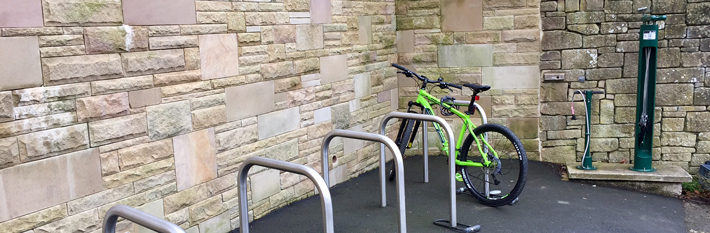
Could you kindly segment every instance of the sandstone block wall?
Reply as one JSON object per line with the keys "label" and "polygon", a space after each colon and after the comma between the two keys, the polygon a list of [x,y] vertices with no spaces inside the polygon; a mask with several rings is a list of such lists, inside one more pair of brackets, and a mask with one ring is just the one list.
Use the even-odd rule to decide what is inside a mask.
{"label": "sandstone block wall", "polygon": [[[541,40],[539,8],[539,1],[533,0],[426,0],[422,1],[397,1],[396,7],[397,21],[397,42],[398,62],[409,68],[434,80],[441,77],[447,82],[458,83],[478,83],[492,86],[491,90],[483,93],[478,103],[483,106],[490,122],[506,125],[516,133],[523,143],[530,159],[539,160],[538,124],[539,120],[539,71]],[[407,102],[415,100],[419,87],[413,80],[402,76],[399,80],[399,105],[400,111],[406,110]],[[449,92],[430,85],[432,93],[438,97],[449,95],[461,100],[470,100],[470,90]],[[431,131],[429,137],[430,151],[439,152],[439,138]],[[446,117],[458,135],[462,123],[457,116]],[[476,113],[474,123],[479,124],[481,120]],[[421,150],[415,149],[409,153],[421,153]],[[414,147],[419,147],[419,139]],[[437,109],[436,115],[441,115]]]}
{"label": "sandstone block wall", "polygon": [[[654,0],[650,1],[613,1],[568,0],[564,1],[543,1],[540,6],[543,34],[540,67],[543,73],[564,73],[565,79],[561,81],[543,81],[540,88],[541,98],[541,123],[542,157],[544,161],[561,162],[580,161],[583,151],[584,116],[571,121],[570,103],[572,93],[577,90],[604,90],[607,94],[594,96],[591,115],[592,125],[592,156],[595,161],[630,163],[634,156],[634,128],[636,109],[639,45],[639,29],[642,15],[636,11],[641,7],[649,7],[652,14],[665,14],[668,18],[664,22],[660,22],[655,123],[653,160],[655,164],[671,164],[680,166],[692,173],[697,172],[697,167],[710,158],[707,148],[710,129],[710,117],[708,92],[710,88],[710,71],[707,67],[710,63],[710,3],[701,1]],[[578,103],[575,108],[579,117],[584,115],[583,105]],[[580,76],[586,77],[586,83],[576,82]]]}
{"label": "sandstone block wall", "polygon": [[[396,62],[395,1],[265,0],[203,1],[185,0],[8,0],[0,4],[0,232],[99,232],[104,214],[114,204],[130,205],[177,224],[191,232],[224,232],[239,227],[236,170],[244,159],[251,156],[263,156],[308,165],[320,171],[320,144],[324,135],[334,129],[351,129],[377,133],[381,116],[397,108],[397,78],[389,63]],[[255,167],[250,178],[250,216],[256,219],[288,203],[314,194],[313,183],[298,175]],[[373,168],[378,160],[378,145],[358,141],[336,140],[330,153],[338,160],[330,167],[335,184]],[[136,225],[119,223],[120,232],[146,232]]]}

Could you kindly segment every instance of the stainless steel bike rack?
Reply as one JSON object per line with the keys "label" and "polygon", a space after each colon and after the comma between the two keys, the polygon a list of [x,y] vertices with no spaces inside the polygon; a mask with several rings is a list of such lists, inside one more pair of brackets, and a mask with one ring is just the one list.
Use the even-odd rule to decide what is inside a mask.
{"label": "stainless steel bike rack", "polygon": [[186,233],[183,229],[172,223],[125,205],[117,205],[110,208],[105,215],[103,225],[103,233],[116,233],[116,224],[119,216],[121,217],[135,223],[154,231],[164,233]]}
{"label": "stainless steel bike rack", "polygon": [[[341,137],[354,139],[358,139],[377,142],[381,143],[382,152],[385,145],[390,149],[394,157],[395,163],[395,171],[397,175],[396,185],[397,187],[397,197],[399,209],[399,232],[406,233],[406,216],[405,199],[404,180],[403,161],[402,156],[395,143],[389,138],[383,135],[347,130],[336,129],[328,133],[324,138],[322,146],[322,162],[323,176],[325,181],[329,186],[329,171],[328,166],[329,162],[328,153],[328,148],[332,139],[336,137]],[[386,199],[384,181],[384,173],[381,172],[380,176],[382,181],[382,195],[381,206],[386,208]],[[385,157],[381,156],[380,160],[381,168],[384,167]]]}
{"label": "stainless steel bike rack", "polygon": [[[454,136],[453,131],[448,123],[443,118],[436,116],[424,114],[420,114],[396,112],[392,112],[385,115],[381,123],[380,133],[384,135],[386,126],[388,121],[395,118],[416,120],[420,120],[428,123],[429,121],[438,123],[444,130],[448,138],[449,146],[449,155],[455,157],[456,156],[455,149]],[[455,162],[449,162],[450,178],[450,222],[452,226],[457,226],[456,201]],[[383,197],[385,196],[385,152],[383,146],[381,147],[380,177]],[[425,159],[424,157],[425,165],[425,182],[428,182],[428,156],[425,143]],[[397,178],[399,179],[401,175],[397,172]],[[426,143],[426,138],[424,142]]]}
{"label": "stainless steel bike rack", "polygon": [[313,181],[320,194],[322,206],[324,232],[329,233],[333,233],[334,231],[332,201],[329,189],[326,183],[314,169],[307,166],[283,161],[260,157],[250,157],[243,162],[240,166],[238,179],[239,183],[239,201],[240,233],[249,233],[248,201],[246,196],[247,192],[247,177],[250,168],[255,165],[291,172],[307,176],[312,181]]}

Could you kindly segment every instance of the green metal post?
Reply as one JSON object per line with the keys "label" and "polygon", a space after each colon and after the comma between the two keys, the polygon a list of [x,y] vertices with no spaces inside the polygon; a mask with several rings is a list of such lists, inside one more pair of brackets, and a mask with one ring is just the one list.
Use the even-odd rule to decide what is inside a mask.
{"label": "green metal post", "polygon": [[666,16],[658,16],[644,15],[642,19],[644,22],[640,29],[640,39],[638,70],[638,79],[636,115],[635,133],[636,137],[634,162],[634,166],[629,169],[641,172],[653,172],[657,170],[652,166],[653,139],[655,108],[656,78],[658,38],[657,38],[659,26],[654,23],[658,20],[665,20]]}
{"label": "green metal post", "polygon": [[[586,124],[585,129],[585,148],[591,148],[590,141],[590,128],[586,126],[591,126],[591,115],[588,114],[592,112],[591,110],[593,91],[589,90],[584,91],[585,99],[585,104],[587,116],[585,116]],[[590,150],[586,149],[582,159],[582,165],[577,167],[577,169],[586,170],[594,170],[598,169],[592,165],[593,161]]]}

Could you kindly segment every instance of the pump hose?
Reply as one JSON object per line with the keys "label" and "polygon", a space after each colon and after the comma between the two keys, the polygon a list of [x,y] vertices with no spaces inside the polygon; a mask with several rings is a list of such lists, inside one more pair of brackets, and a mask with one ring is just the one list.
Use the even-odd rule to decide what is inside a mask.
{"label": "pump hose", "polygon": [[[577,93],[581,95],[585,105],[585,120],[586,130],[588,131],[592,130],[590,128],[590,120],[587,118],[589,117],[586,106],[586,99],[584,93],[580,90],[578,90],[573,93],[573,95],[571,108],[572,110],[572,114],[574,114],[574,98]],[[590,140],[586,134],[585,135],[586,142],[585,148],[582,159],[582,166],[584,166],[584,157],[589,149],[589,140]]]}

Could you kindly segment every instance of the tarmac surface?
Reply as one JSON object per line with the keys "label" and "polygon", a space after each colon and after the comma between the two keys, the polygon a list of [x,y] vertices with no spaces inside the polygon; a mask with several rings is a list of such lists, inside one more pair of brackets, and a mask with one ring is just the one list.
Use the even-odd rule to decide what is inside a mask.
{"label": "tarmac surface", "polygon": [[[516,205],[494,208],[483,205],[468,193],[457,195],[457,219],[459,223],[482,226],[481,232],[687,232],[683,202],[679,199],[621,189],[603,187],[561,180],[559,174],[545,163],[529,161],[528,181]],[[397,202],[394,182],[387,182],[387,208],[380,207],[379,169],[375,169],[331,188],[331,194],[333,199],[334,227],[336,232],[397,232]],[[407,232],[455,232],[431,223],[436,219],[449,219],[448,181],[448,166],[444,156],[429,156],[430,183],[423,183],[422,156],[405,158],[405,179]],[[250,223],[251,232],[323,232],[323,227],[320,200],[317,195],[286,206]]]}

